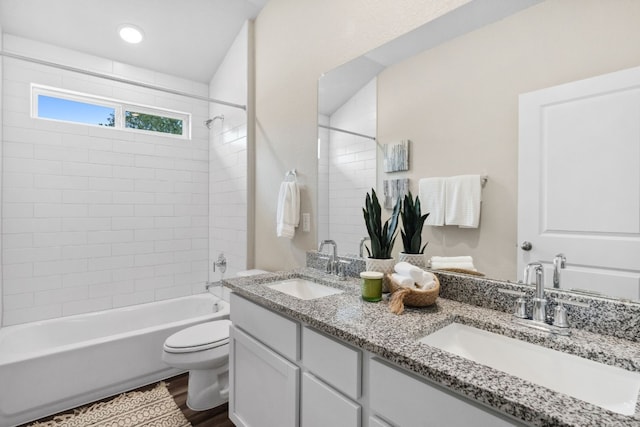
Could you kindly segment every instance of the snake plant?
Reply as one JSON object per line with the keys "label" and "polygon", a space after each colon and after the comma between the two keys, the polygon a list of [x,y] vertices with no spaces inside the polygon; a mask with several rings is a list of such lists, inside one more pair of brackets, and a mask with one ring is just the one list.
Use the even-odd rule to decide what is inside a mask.
{"label": "snake plant", "polygon": [[422,232],[424,223],[429,213],[422,215],[419,196],[415,196],[415,203],[410,191],[404,198],[404,202],[400,214],[402,220],[403,230],[401,230],[401,236],[405,253],[410,254],[423,254],[428,242],[421,247],[422,241]]}
{"label": "snake plant", "polygon": [[370,258],[381,259],[388,259],[392,258],[391,254],[395,241],[398,223],[398,220],[401,204],[399,197],[394,207],[390,218],[382,224],[381,213],[381,207],[374,189],[372,189],[371,195],[367,193],[363,210],[364,219],[371,242],[371,250],[367,249],[368,254]]}

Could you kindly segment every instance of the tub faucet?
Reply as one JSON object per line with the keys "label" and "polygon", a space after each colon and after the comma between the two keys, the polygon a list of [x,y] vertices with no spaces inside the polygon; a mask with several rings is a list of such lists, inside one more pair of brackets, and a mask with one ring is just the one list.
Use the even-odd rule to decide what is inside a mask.
{"label": "tub faucet", "polygon": [[528,263],[525,269],[524,278],[524,282],[525,284],[529,283],[531,270],[535,273],[535,281],[536,289],[533,301],[534,304],[533,309],[533,315],[532,317],[534,321],[542,322],[546,322],[546,305],[547,301],[544,295],[544,266],[539,262]]}
{"label": "tub faucet", "polygon": [[370,237],[366,236],[360,240],[359,247],[359,257],[362,258],[364,257],[364,251],[363,251],[365,246],[364,245],[366,241],[370,241],[371,240]]}
{"label": "tub faucet", "polygon": [[561,253],[557,254],[553,260],[554,269],[553,280],[553,288],[560,288],[560,269],[564,269],[566,266],[566,257]]}
{"label": "tub faucet", "polygon": [[216,267],[218,267],[221,273],[225,273],[227,265],[227,261],[225,255],[224,257],[224,253],[221,252],[218,257],[216,261],[213,262],[213,269],[214,273],[216,271]]}
{"label": "tub faucet", "polygon": [[323,240],[320,244],[318,250],[319,253],[322,253],[325,245],[331,245],[333,249],[331,255],[328,259],[327,265],[326,269],[328,273],[337,274],[338,270],[339,261],[337,255],[337,243],[333,240]]}

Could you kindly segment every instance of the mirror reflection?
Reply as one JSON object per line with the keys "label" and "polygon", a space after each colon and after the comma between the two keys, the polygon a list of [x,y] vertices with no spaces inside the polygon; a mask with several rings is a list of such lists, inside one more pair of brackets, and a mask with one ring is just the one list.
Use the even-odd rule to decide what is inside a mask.
{"label": "mirror reflection", "polygon": [[[323,75],[319,82],[319,124],[376,137],[376,141],[319,127],[319,239],[331,238],[337,241],[341,254],[358,254],[360,239],[366,235],[361,210],[365,194],[372,186],[382,193],[383,180],[409,178],[411,192],[417,195],[419,179],[469,174],[487,175],[490,179],[482,191],[482,210],[479,228],[466,229],[453,226],[425,227],[423,239],[428,242],[426,257],[472,255],[477,269],[488,277],[514,281],[522,279],[522,266],[539,259],[545,264],[545,286],[554,287],[554,275],[561,288],[594,291],[607,295],[639,300],[640,268],[632,262],[617,263],[617,259],[638,259],[640,254],[638,220],[624,231],[625,250],[619,255],[612,255],[608,243],[585,254],[555,239],[551,248],[539,253],[538,236],[527,237],[519,235],[518,200],[528,199],[518,194],[519,117],[520,95],[638,66],[638,44],[629,40],[640,41],[640,31],[632,21],[634,7],[622,2],[607,5],[591,1],[587,7],[575,1],[520,4],[521,11],[511,10],[468,29],[458,24],[456,35],[434,37],[432,32],[441,26],[435,21],[356,60],[380,68],[379,72],[367,71],[361,79],[338,77],[350,69],[367,68],[351,62]],[[571,145],[571,155],[556,159],[556,170],[570,170],[557,175],[563,182],[548,183],[542,190],[553,195],[552,199],[538,195],[519,210],[539,212],[541,200],[563,200],[562,192],[548,189],[565,187],[578,170],[572,166],[585,160],[579,148]],[[380,145],[410,139],[410,171],[383,173]],[[632,186],[620,192],[626,196],[630,217],[640,218],[637,188]],[[582,191],[572,182],[572,200],[579,205],[594,197],[589,186]],[[601,239],[609,235],[622,236],[622,231],[602,231],[601,222],[598,230],[585,230],[585,221],[580,222],[582,232]],[[638,183],[632,164],[626,163],[619,182]],[[344,97],[328,108],[333,79],[344,84],[338,90]],[[446,20],[465,22],[463,6]],[[534,251],[522,250],[524,239],[533,241]],[[639,150],[637,142],[624,152],[626,156]],[[563,225],[564,234],[575,239],[575,232]],[[612,270],[600,264],[615,257]],[[358,81],[349,92],[345,86],[347,81]],[[607,157],[608,164],[618,164],[619,158]],[[557,255],[563,255],[565,268],[561,268]],[[591,217],[608,216],[605,209]],[[383,53],[393,52],[396,57],[389,59]],[[337,140],[348,140],[344,145],[333,142]],[[410,48],[399,47],[408,40]],[[616,204],[615,199],[607,199],[607,204]]]}

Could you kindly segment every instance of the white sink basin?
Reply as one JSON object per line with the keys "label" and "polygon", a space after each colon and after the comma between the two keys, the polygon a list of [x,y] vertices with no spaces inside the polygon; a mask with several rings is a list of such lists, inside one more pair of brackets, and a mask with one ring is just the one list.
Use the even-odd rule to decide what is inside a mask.
{"label": "white sink basin", "polygon": [[640,388],[640,373],[632,372],[526,342],[457,323],[453,323],[420,339],[421,342],[515,376],[626,416],[634,414]]}
{"label": "white sink basin", "polygon": [[267,285],[268,287],[278,291],[303,300],[309,300],[331,295],[343,293],[343,291],[329,286],[324,285],[302,278],[295,278],[277,282]]}

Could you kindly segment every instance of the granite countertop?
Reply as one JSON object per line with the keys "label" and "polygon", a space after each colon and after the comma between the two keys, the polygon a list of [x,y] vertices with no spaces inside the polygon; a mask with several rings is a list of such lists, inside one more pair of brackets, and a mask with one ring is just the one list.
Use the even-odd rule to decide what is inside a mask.
{"label": "granite countertop", "polygon": [[[359,279],[340,280],[311,268],[303,268],[287,272],[271,273],[244,278],[225,279],[222,283],[237,293],[259,304],[375,354],[457,392],[509,414],[530,424],[540,426],[640,426],[640,402],[636,403],[635,416],[625,416],[532,383],[419,342],[418,339],[454,321],[548,347],[632,371],[640,372],[640,343],[575,329],[570,336],[557,336],[515,324],[510,314],[442,298],[430,307],[418,308],[407,307],[401,316],[389,312],[387,300],[376,303],[365,302],[360,298]],[[305,301],[263,286],[267,282],[300,276],[344,290],[344,293]]]}

